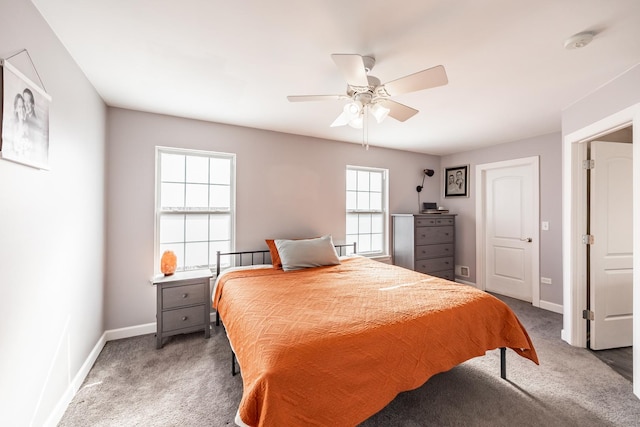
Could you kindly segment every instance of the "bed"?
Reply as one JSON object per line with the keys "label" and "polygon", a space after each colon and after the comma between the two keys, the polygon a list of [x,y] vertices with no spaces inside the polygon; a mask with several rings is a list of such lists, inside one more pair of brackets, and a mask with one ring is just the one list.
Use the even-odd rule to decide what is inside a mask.
{"label": "bed", "polygon": [[418,388],[434,375],[447,370],[471,358],[484,355],[486,351],[500,348],[503,378],[505,374],[504,348],[510,348],[520,355],[538,364],[536,352],[526,331],[510,308],[500,300],[475,288],[358,256],[338,257],[334,249],[337,261],[322,265],[289,269],[280,268],[280,260],[264,263],[265,251],[237,252],[229,254],[262,254],[261,265],[230,268],[217,275],[212,302],[224,325],[233,352],[242,373],[243,394],[235,421],[240,426],[279,426],[312,425],[354,426],[381,410],[401,392]]}

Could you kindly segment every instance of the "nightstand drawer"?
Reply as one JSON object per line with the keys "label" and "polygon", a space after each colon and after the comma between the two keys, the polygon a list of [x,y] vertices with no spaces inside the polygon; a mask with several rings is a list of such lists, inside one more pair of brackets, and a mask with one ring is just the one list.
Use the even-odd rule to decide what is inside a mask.
{"label": "nightstand drawer", "polygon": [[206,302],[206,298],[205,289],[208,287],[203,283],[190,285],[164,288],[162,291],[164,304],[163,308],[166,309],[196,304],[202,304]]}
{"label": "nightstand drawer", "polygon": [[416,259],[421,259],[437,257],[441,257],[452,256],[454,253],[454,243],[448,243],[446,244],[425,245],[416,247]]}
{"label": "nightstand drawer", "polygon": [[454,268],[453,261],[453,257],[447,257],[443,258],[439,258],[423,260],[416,261],[416,270],[420,272],[427,273],[445,270],[452,269]]}
{"label": "nightstand drawer", "polygon": [[166,311],[162,313],[163,326],[164,332],[168,332],[179,329],[187,328],[200,325],[203,325],[204,319],[202,306],[194,306],[185,308]]}
{"label": "nightstand drawer", "polygon": [[434,244],[441,243],[449,243],[453,242],[454,230],[454,226],[442,226],[438,227],[420,227],[416,228],[416,235],[415,239],[416,245]]}

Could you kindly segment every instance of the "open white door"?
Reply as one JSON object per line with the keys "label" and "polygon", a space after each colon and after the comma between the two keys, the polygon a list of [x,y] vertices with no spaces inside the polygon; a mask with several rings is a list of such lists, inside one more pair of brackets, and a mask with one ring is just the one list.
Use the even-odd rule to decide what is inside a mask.
{"label": "open white door", "polygon": [[532,259],[537,256],[538,241],[537,214],[538,207],[533,195],[534,168],[533,164],[519,164],[502,167],[487,167],[484,173],[484,229],[485,255],[486,259],[484,275],[485,290],[527,301],[532,303],[532,289],[534,285],[534,277],[538,277],[538,272],[534,270]]}
{"label": "open white door", "polygon": [[596,350],[631,346],[633,342],[632,324],[633,302],[633,233],[632,144],[608,142],[591,142],[591,158],[594,162],[594,166],[590,171],[590,234],[594,238],[589,250],[590,272],[590,307],[593,318],[590,322],[590,348]]}

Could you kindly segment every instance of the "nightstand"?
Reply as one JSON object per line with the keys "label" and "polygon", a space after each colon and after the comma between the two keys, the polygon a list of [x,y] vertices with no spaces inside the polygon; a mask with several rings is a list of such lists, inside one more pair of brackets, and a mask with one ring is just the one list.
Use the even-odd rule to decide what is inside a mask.
{"label": "nightstand", "polygon": [[206,339],[210,337],[210,279],[213,275],[209,269],[179,272],[166,276],[162,275],[154,277],[152,281],[153,285],[157,286],[157,324],[156,349],[162,348],[162,342],[163,338],[174,335],[192,332],[204,329]]}

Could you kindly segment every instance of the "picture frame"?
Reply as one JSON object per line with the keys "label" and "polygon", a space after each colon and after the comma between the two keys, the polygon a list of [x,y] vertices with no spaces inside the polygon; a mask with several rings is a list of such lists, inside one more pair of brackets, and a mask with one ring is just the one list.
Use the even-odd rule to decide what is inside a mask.
{"label": "picture frame", "polygon": [[48,169],[49,163],[49,113],[51,97],[45,90],[36,84],[5,60],[0,60],[0,93],[1,97],[0,108],[1,125],[0,144],[0,156],[4,159],[40,169]]}
{"label": "picture frame", "polygon": [[448,167],[444,169],[444,198],[457,197],[469,197],[469,165],[464,165],[462,166]]}

